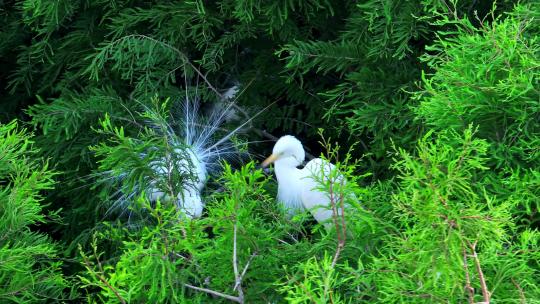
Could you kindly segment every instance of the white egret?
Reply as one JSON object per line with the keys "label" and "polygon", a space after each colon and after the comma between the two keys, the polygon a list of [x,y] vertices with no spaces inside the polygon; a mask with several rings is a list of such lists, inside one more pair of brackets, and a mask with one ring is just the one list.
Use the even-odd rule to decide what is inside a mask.
{"label": "white egret", "polygon": [[141,158],[146,158],[150,155],[154,155],[148,164],[149,170],[144,172],[144,176],[136,178],[144,181],[132,186],[129,175],[139,171],[124,167],[124,171],[112,178],[107,176],[115,171],[110,170],[103,173],[103,181],[119,183],[120,187],[117,191],[111,194],[115,199],[107,213],[119,209],[123,214],[134,199],[144,192],[150,201],[162,200],[174,203],[178,209],[189,218],[197,218],[201,216],[205,205],[201,194],[210,175],[218,173],[222,165],[222,161],[240,160],[244,153],[238,147],[238,142],[231,138],[238,133],[258,115],[264,110],[254,114],[243,122],[238,122],[236,127],[231,130],[224,128],[223,123],[235,123],[239,119],[237,107],[233,100],[238,92],[238,86],[234,86],[222,94],[216,105],[207,107],[211,110],[202,112],[197,94],[193,97],[188,94],[176,103],[179,107],[175,107],[169,112],[161,112],[143,105],[145,110],[143,114],[145,127],[154,130],[155,135],[161,137],[167,144],[163,147],[150,148],[140,154]]}
{"label": "white egret", "polygon": [[[305,158],[305,151],[300,141],[291,135],[287,135],[280,138],[276,143],[271,154],[261,165],[265,167],[274,162],[276,176],[278,183],[278,193],[277,198],[289,211],[291,215],[305,209],[309,210],[314,217],[319,223],[323,223],[328,230],[331,225],[331,219],[336,211],[338,216],[342,214],[340,201],[340,195],[336,193],[340,186],[344,181],[341,175],[335,176],[335,166],[327,161],[317,158],[309,161],[303,169],[296,168],[303,163]],[[329,181],[334,191],[321,191],[321,183],[328,183]]]}
{"label": "white egret", "polygon": [[[232,139],[234,135],[239,133],[256,117],[264,111],[267,107],[252,115],[251,114],[242,122],[239,114],[244,111],[233,102],[239,92],[239,86],[235,85],[227,90],[224,94],[220,94],[221,99],[213,105],[208,106],[202,112],[196,90],[194,97],[190,96],[186,88],[186,95],[178,102],[181,111],[170,113],[166,118],[162,113],[151,108],[145,107],[144,120],[145,127],[149,127],[165,139],[167,148],[157,147],[153,150],[141,153],[141,158],[147,157],[152,152],[158,151],[148,165],[151,171],[142,177],[145,182],[140,185],[133,186],[128,183],[122,184],[120,189],[111,195],[116,198],[108,212],[113,210],[122,209],[122,214],[137,196],[143,191],[150,201],[162,200],[174,203],[178,209],[189,218],[197,218],[201,216],[205,205],[201,195],[209,176],[218,173],[222,165],[222,161],[240,160],[242,155],[246,153],[238,150],[238,142]],[[116,177],[103,179],[123,183],[129,175],[137,171],[129,168]],[[229,125],[237,123],[236,127],[231,130],[223,128],[225,123]]]}
{"label": "white egret", "polygon": [[[253,117],[233,130],[226,133],[218,132],[225,121],[237,119],[234,104],[230,100],[235,98],[238,91],[238,86],[232,86],[222,96],[221,103],[213,107],[211,112],[205,120],[199,115],[199,104],[196,99],[191,99],[186,97],[179,121],[180,128],[176,131],[170,128],[167,137],[172,140],[171,144],[184,147],[174,150],[178,160],[174,164],[167,166],[165,160],[158,160],[152,163],[153,170],[160,175],[167,176],[172,169],[185,176],[189,176],[180,190],[175,200],[177,207],[190,218],[197,218],[202,215],[204,204],[201,195],[209,174],[214,173],[219,169],[221,160],[237,157],[241,154],[236,148],[234,143],[230,141],[231,137],[243,128]],[[151,200],[163,199],[166,195],[162,189],[157,189],[155,182],[148,191]]]}

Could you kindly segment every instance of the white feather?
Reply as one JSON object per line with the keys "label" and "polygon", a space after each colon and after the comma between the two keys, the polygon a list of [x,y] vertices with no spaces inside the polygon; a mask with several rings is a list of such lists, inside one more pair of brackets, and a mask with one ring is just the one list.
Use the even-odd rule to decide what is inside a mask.
{"label": "white feather", "polygon": [[[307,163],[303,169],[296,168],[302,164],[305,158],[305,152],[300,141],[291,135],[287,135],[280,138],[274,146],[272,156],[268,159],[275,160],[275,172],[278,183],[278,201],[282,203],[286,209],[288,209],[290,214],[295,214],[307,208],[310,212],[319,223],[323,223],[328,230],[331,225],[331,220],[333,216],[332,204],[333,202],[337,211],[337,215],[342,215],[342,210],[338,190],[346,181],[342,175],[334,176],[336,167],[332,164],[322,159],[316,158]],[[329,177],[333,177],[331,185],[334,191],[322,190],[321,187],[329,182]]]}
{"label": "white feather", "polygon": [[[190,218],[197,218],[201,216],[204,208],[204,203],[201,196],[209,174],[220,167],[220,161],[240,154],[229,139],[241,129],[243,125],[221,136],[215,136],[224,120],[230,118],[233,104],[227,100],[234,98],[239,89],[236,85],[227,91],[219,107],[215,107],[205,123],[199,113],[199,105],[197,101],[186,96],[182,111],[181,120],[182,130],[179,134],[169,134],[169,138],[173,138],[187,147],[186,151],[174,150],[181,158],[172,169],[184,176],[191,176],[192,178],[184,184],[183,189],[179,189],[176,199],[176,206]],[[166,195],[163,190],[157,189],[155,183],[147,191],[151,200],[163,199]],[[153,167],[157,174],[167,174],[167,170],[164,165],[165,161],[157,161]],[[187,154],[189,160],[185,159]]]}

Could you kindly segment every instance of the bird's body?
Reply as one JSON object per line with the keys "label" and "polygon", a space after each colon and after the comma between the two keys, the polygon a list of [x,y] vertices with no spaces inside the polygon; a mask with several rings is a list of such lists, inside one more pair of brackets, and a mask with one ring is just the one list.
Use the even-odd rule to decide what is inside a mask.
{"label": "bird's body", "polygon": [[[151,166],[153,170],[157,175],[165,177],[169,176],[178,175],[185,176],[181,189],[176,189],[175,192],[178,192],[174,200],[177,207],[187,216],[191,218],[196,218],[202,215],[204,204],[201,197],[201,193],[206,183],[208,175],[207,165],[204,159],[200,159],[195,152],[188,148],[186,149],[174,149],[174,153],[180,156],[174,163],[168,162],[161,159],[152,162]],[[154,201],[166,199],[170,201],[171,197],[167,192],[160,188],[157,181],[150,182],[151,187],[147,190],[150,201]]]}
{"label": "bird's body", "polygon": [[331,181],[331,185],[335,190],[339,186],[338,184],[344,181],[342,176],[338,176],[334,177],[333,173],[336,169],[334,165],[323,159],[316,158],[308,162],[303,169],[298,169],[305,159],[305,152],[301,143],[293,136],[288,135],[280,138],[275,144],[272,155],[262,163],[264,167],[273,162],[275,165],[275,172],[278,183],[278,201],[283,204],[290,214],[294,214],[305,209],[309,210],[316,220],[320,223],[324,223],[326,228],[329,228],[330,220],[334,213],[332,204],[334,203],[337,214],[341,214],[340,197],[327,189],[322,189],[325,183]]}
{"label": "bird's body", "polygon": [[[336,205],[337,214],[341,214],[339,195],[331,193],[326,188],[323,192],[319,189],[325,186],[320,184],[323,182],[327,182],[333,171],[336,169],[334,165],[320,158],[316,158],[307,163],[303,170],[305,172],[302,181],[302,201],[305,208],[309,210],[316,220],[320,223],[324,222],[326,227],[331,224],[327,221],[332,218],[333,214],[331,203],[332,200]],[[335,180],[332,184],[335,186]]]}
{"label": "bird's body", "polygon": [[[220,162],[225,159],[231,159],[240,155],[230,138],[239,131],[247,123],[245,122],[235,129],[224,134],[221,130],[221,126],[225,120],[235,120],[233,103],[229,100],[234,98],[239,88],[235,85],[226,92],[218,106],[212,107],[212,111],[204,118],[199,116],[199,105],[196,99],[186,98],[179,117],[178,128],[170,127],[167,137],[172,139],[170,144],[181,148],[174,149],[175,161],[171,163],[163,159],[156,160],[153,164],[153,170],[159,175],[164,176],[171,175],[173,169],[177,175],[189,177],[184,180],[181,189],[176,189],[177,195],[174,201],[178,208],[189,218],[197,218],[201,216],[204,208],[204,204],[201,193],[210,174],[218,171],[221,166]],[[162,199],[167,197],[164,189],[160,189],[155,182],[148,191],[150,200]]]}
{"label": "bird's body", "polygon": [[278,189],[277,198],[280,203],[282,203],[289,213],[291,215],[293,215],[299,211],[304,209],[302,201],[302,188],[296,187],[285,187],[281,185],[290,185],[297,184],[301,182],[304,176],[302,170],[298,169],[295,167],[291,167],[276,163],[275,169],[276,173],[276,177],[278,181]]}

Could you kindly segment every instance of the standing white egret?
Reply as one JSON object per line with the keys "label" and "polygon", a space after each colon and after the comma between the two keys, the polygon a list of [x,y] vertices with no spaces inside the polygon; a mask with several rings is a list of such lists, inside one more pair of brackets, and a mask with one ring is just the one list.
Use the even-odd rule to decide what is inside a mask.
{"label": "standing white egret", "polygon": [[[300,141],[291,135],[287,135],[280,138],[276,143],[271,154],[262,164],[263,168],[274,162],[275,167],[275,172],[278,182],[278,193],[277,198],[291,214],[297,213],[303,209],[308,209],[314,217],[320,223],[324,223],[327,230],[330,226],[330,220],[333,215],[332,202],[333,200],[338,215],[343,214],[339,202],[339,194],[328,191],[321,191],[321,183],[325,183],[335,173],[335,166],[327,161],[317,158],[309,161],[303,169],[296,168],[303,163],[305,158],[305,151]],[[332,187],[337,190],[340,183],[344,182],[343,176],[338,176],[331,180]]]}

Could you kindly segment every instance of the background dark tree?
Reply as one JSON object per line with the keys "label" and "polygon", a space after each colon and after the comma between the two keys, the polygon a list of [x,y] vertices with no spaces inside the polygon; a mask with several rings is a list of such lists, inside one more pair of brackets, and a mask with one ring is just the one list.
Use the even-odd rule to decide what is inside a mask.
{"label": "background dark tree", "polygon": [[[0,241],[0,300],[33,302],[71,298],[76,301],[127,303],[150,302],[188,303],[213,301],[318,303],[399,302],[475,302],[534,303],[540,299],[538,258],[540,189],[540,46],[540,5],[535,1],[481,1],[435,0],[391,1],[261,0],[257,1],[10,0],[0,1],[0,124],[0,223],[4,239]],[[140,190],[151,166],[151,157],[140,158],[151,146],[156,156],[174,152],[154,126],[175,123],[177,108],[187,96],[200,98],[202,113],[221,103],[223,92],[235,85],[239,88],[234,116],[223,128],[232,128],[256,115],[235,141],[245,143],[254,160],[271,149],[268,139],[294,133],[314,156],[322,153],[339,166],[352,182],[343,191],[354,192],[362,203],[349,212],[345,238],[310,221],[308,215],[288,219],[274,201],[276,183],[250,163],[226,165],[221,178],[213,176],[204,196],[208,204],[202,220],[184,221],[170,202],[148,202]],[[120,197],[126,198],[123,211],[110,209]],[[319,127],[331,143],[320,145]],[[34,130],[32,137],[18,123]],[[68,281],[77,287],[68,291]]]}

